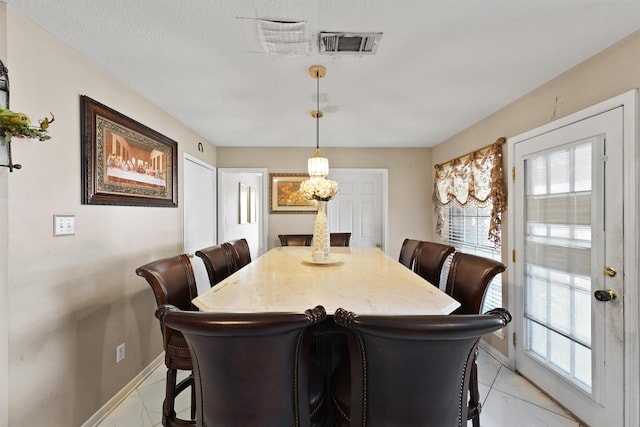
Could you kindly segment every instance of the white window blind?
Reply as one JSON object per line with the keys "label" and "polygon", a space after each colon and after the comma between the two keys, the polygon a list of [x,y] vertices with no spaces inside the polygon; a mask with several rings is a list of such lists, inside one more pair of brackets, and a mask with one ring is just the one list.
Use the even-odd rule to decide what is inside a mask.
{"label": "white window blind", "polygon": [[526,347],[549,365],[571,379],[573,383],[591,393],[592,387],[591,321],[592,229],[593,216],[592,207],[592,142],[579,141],[574,144],[525,159],[525,221],[526,227],[524,263],[524,286],[525,294],[524,315],[526,332]]}
{"label": "white window blind", "polygon": [[[501,252],[499,247],[495,247],[488,237],[491,218],[492,207],[490,203],[484,207],[473,205],[467,206],[465,210],[454,204],[449,204],[448,221],[448,236],[449,244],[455,247],[459,251],[501,261]],[[488,288],[481,312],[483,313],[494,308],[502,307],[502,275],[500,274],[493,279]],[[442,269],[448,271],[448,264]]]}

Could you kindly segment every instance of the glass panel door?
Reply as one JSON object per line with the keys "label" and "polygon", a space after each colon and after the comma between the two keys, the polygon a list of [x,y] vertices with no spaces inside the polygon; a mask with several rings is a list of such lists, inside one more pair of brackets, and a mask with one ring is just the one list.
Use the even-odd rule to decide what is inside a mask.
{"label": "glass panel door", "polygon": [[526,347],[530,353],[578,386],[591,393],[591,331],[590,327],[591,309],[590,300],[591,278],[591,205],[592,197],[591,184],[592,156],[594,140],[582,142],[560,149],[540,154],[525,160],[525,268],[525,296],[524,307]]}
{"label": "glass panel door", "polygon": [[[617,108],[553,129],[547,130],[513,145],[514,182],[511,191],[513,198],[513,232],[512,243],[516,254],[515,261],[510,267],[516,291],[517,314],[514,318],[516,335],[515,354],[516,369],[589,425],[624,425],[624,393],[623,298],[615,298],[607,302],[596,299],[593,295],[604,290],[622,295],[624,286],[623,183],[623,108]],[[616,270],[617,274],[606,274],[609,269]]]}

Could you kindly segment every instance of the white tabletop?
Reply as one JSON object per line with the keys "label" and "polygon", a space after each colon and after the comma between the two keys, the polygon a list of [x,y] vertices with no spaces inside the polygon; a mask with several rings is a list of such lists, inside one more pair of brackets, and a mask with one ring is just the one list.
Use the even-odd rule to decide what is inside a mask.
{"label": "white tabletop", "polygon": [[194,304],[203,311],[220,312],[256,312],[301,311],[320,305],[324,306],[328,314],[332,314],[340,307],[359,314],[408,315],[448,314],[459,306],[458,302],[395,260],[378,249],[366,248],[332,247],[330,260],[336,263],[320,265],[311,262],[311,247],[276,247],[193,300]]}

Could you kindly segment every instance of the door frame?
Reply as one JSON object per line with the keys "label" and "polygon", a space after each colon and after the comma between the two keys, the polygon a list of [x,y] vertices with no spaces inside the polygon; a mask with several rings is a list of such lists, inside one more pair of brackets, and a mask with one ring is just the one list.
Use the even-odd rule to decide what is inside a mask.
{"label": "door frame", "polygon": [[[513,170],[515,163],[515,144],[619,107],[623,107],[623,166],[624,170],[623,195],[623,237],[623,256],[625,268],[623,285],[624,323],[624,335],[623,339],[624,351],[624,378],[636,381],[626,381],[623,387],[624,399],[624,418],[626,427],[640,425],[640,409],[637,404],[640,394],[640,344],[636,338],[640,327],[640,293],[636,285],[638,281],[639,250],[638,219],[639,200],[638,193],[639,183],[637,159],[638,153],[637,143],[638,137],[638,90],[634,89],[617,96],[522,134],[509,138],[507,142],[508,152],[508,170]],[[508,249],[512,254],[515,249],[515,212],[511,208],[508,213]],[[514,286],[508,296],[508,305],[515,317],[519,315]],[[509,364],[517,370],[513,340],[509,352]],[[515,268],[508,269],[508,283],[516,285]],[[508,192],[508,206],[515,206],[515,196],[513,191]]]}
{"label": "door frame", "polygon": [[330,168],[328,177],[331,178],[332,173],[368,174],[379,174],[381,177],[381,190],[382,194],[381,205],[381,211],[382,238],[383,252],[388,253],[388,169],[378,168]]}

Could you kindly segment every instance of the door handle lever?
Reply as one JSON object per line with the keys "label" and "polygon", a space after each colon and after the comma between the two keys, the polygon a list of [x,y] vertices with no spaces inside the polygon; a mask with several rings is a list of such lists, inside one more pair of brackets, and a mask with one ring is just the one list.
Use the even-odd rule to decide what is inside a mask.
{"label": "door handle lever", "polygon": [[609,301],[616,298],[617,297],[616,293],[612,290],[596,290],[594,293],[594,297],[599,301],[604,302]]}

